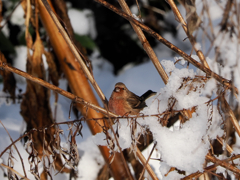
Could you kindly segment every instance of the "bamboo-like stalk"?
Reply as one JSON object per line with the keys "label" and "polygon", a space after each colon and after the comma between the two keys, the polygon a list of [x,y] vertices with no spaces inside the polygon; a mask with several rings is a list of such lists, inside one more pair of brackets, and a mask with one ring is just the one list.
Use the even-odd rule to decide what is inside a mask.
{"label": "bamboo-like stalk", "polygon": [[[53,12],[49,6],[46,0],[38,0],[39,6],[39,10],[41,19],[50,38],[50,41],[66,76],[68,80],[71,89],[74,94],[80,97],[84,97],[85,100],[97,106],[98,106],[97,100],[88,82],[88,78],[96,89],[97,85],[94,81],[93,77],[85,65],[82,61],[80,56],[65,31],[57,26],[59,22]],[[122,153],[115,153],[115,157],[110,165],[110,159],[109,149],[105,146],[98,146],[105,160],[109,166],[111,170],[112,176],[116,179],[133,179],[129,169],[124,158],[123,157]],[[98,119],[105,118],[103,114],[99,113],[92,109],[78,103],[77,107],[80,112],[88,119],[92,119],[96,118]],[[108,124],[102,120],[98,120],[97,123],[94,121],[86,121],[93,135],[97,133],[102,132],[102,127]],[[106,104],[104,95],[99,94],[100,90],[97,90],[98,94],[104,102]],[[48,11],[45,7],[46,3],[48,6]],[[55,18],[56,22],[55,23],[51,17]],[[68,64],[72,64],[70,68]],[[80,64],[83,65],[81,69]],[[87,74],[87,79],[85,75],[85,74]],[[78,58],[79,62],[76,61]],[[50,13],[52,17],[49,14]],[[64,36],[61,35],[64,34]]]}
{"label": "bamboo-like stalk", "polygon": [[70,38],[69,37],[67,33],[60,23],[58,19],[49,5],[47,0],[42,0],[43,5],[44,5],[51,17],[62,36],[70,48],[70,49],[73,54],[75,58],[80,64],[81,68],[86,75],[86,76],[93,86],[96,91],[103,102],[105,105],[107,101],[105,96],[100,88],[96,82],[94,78],[92,73],[91,73],[78,52],[74,44]]}
{"label": "bamboo-like stalk", "polygon": [[[130,20],[130,23],[137,35],[144,49],[153,63],[155,67],[160,75],[164,83],[167,84],[168,80],[168,77],[166,73],[158,59],[155,53],[151,47],[148,41],[145,36],[140,27],[136,25],[132,22]],[[125,0],[118,0],[118,1],[124,12],[130,16],[132,16],[131,10],[129,8]]]}
{"label": "bamboo-like stalk", "polygon": [[103,5],[114,12],[126,19],[132,22],[137,25],[143,30],[148,33],[153,37],[164,44],[165,45],[181,56],[186,60],[192,64],[196,67],[201,70],[207,74],[207,76],[213,77],[215,79],[220,83],[224,85],[230,89],[230,90],[234,88],[234,89],[238,95],[238,90],[232,83],[232,82],[220,76],[208,68],[204,66],[200,63],[174,45],[165,39],[157,33],[147,26],[141,22],[140,22],[117,8],[107,2],[103,0],[93,0]]}
{"label": "bamboo-like stalk", "polygon": [[184,30],[187,36],[188,36],[193,48],[204,66],[210,69],[208,64],[201,50],[197,49],[195,45],[196,43],[196,42],[192,35],[188,33],[187,25],[183,18],[174,1],[173,0],[169,0],[167,1],[168,3],[171,7],[173,12],[178,19],[179,22],[181,23],[182,27]]}
{"label": "bamboo-like stalk", "polygon": [[[79,55],[74,45],[69,37],[59,22],[57,18],[51,9],[46,0],[42,0],[47,10],[50,14],[50,15],[53,19],[53,20],[60,32],[63,37],[69,46],[76,59],[78,60],[85,74],[92,84],[95,89],[102,100],[105,106],[106,109],[107,107],[107,101],[101,90],[88,69],[82,59]],[[111,129],[112,130],[118,146],[120,149],[120,146],[117,138],[112,128],[112,124],[111,121],[108,121]],[[129,177],[132,177],[126,163],[122,163],[125,165],[125,169],[128,169],[127,174],[128,172]],[[124,158],[121,152],[120,155],[122,156],[122,160]],[[166,74],[164,70],[162,69],[164,71],[160,71]],[[158,62],[160,65],[159,61]],[[147,170],[149,170],[148,168]]]}

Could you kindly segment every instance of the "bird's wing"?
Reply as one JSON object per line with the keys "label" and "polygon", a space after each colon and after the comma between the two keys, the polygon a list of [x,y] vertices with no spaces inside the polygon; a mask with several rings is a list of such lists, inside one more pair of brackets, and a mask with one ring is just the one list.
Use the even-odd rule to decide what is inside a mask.
{"label": "bird's wing", "polygon": [[144,99],[143,98],[138,96],[133,93],[132,92],[131,97],[130,95],[128,99],[127,97],[127,101],[130,106],[134,109],[143,109],[144,107],[148,107],[147,106]]}

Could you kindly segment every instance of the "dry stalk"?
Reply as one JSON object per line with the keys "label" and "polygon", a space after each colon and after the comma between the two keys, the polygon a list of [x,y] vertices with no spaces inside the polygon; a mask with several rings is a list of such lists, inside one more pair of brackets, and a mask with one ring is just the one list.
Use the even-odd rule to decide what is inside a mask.
{"label": "dry stalk", "polygon": [[88,68],[84,62],[82,58],[79,54],[75,46],[65,30],[60,23],[58,19],[52,10],[47,0],[42,0],[42,2],[47,10],[52,19],[57,27],[59,31],[65,40],[76,59],[79,63],[86,76],[91,83],[101,99],[104,105],[107,106],[107,100],[105,96],[100,88],[96,82],[94,78],[92,73],[90,72]]}
{"label": "dry stalk", "polygon": [[119,116],[115,114],[107,111],[107,110],[84,100],[84,99],[66,91],[41,79],[28,74],[28,73],[22,71],[16,68],[10,66],[5,63],[2,63],[2,61],[0,61],[0,67],[6,70],[10,71],[19,75],[26,78],[27,79],[39,84],[60,94],[70,99],[75,102],[85,105],[95,110],[104,114],[108,115],[108,114],[113,117],[117,117]]}
{"label": "dry stalk", "polygon": [[12,168],[2,163],[0,165],[8,169],[22,178],[22,179],[29,180],[29,179],[18,172]]}
{"label": "dry stalk", "polygon": [[[20,160],[22,164],[22,166],[25,177],[27,177],[24,164],[23,160],[19,151],[15,144],[14,143],[14,148],[15,148],[19,156]],[[3,126],[9,137],[12,143],[13,143],[13,140],[8,131],[0,119],[1,126],[2,125]]]}
{"label": "dry stalk", "polygon": [[174,1],[173,0],[169,0],[167,1],[168,3],[171,7],[173,12],[178,19],[179,22],[181,23],[182,27],[189,38],[190,42],[191,42],[192,46],[197,54],[199,58],[204,66],[210,69],[208,64],[201,50],[197,49],[195,45],[196,43],[196,42],[192,35],[188,33],[187,25],[183,18]]}
{"label": "dry stalk", "polygon": [[225,114],[230,120],[232,123],[234,127],[236,132],[237,132],[237,133],[240,138],[240,126],[237,119],[236,118],[233,112],[225,98],[223,94],[221,97],[220,95],[220,100],[224,108],[222,108],[222,109]]}
{"label": "dry stalk", "polygon": [[[71,40],[63,28],[55,15],[51,9],[51,8],[48,3],[47,0],[42,0],[42,2],[50,15],[55,24],[70,48],[75,57],[78,61],[80,64],[82,69],[87,77],[91,83],[102,100],[104,104],[106,109],[107,109],[107,102],[106,98],[102,92],[98,85],[94,79],[92,74],[91,74],[89,70],[83,61]],[[120,150],[120,146],[116,135],[112,127],[112,123],[109,118],[108,124],[109,123],[110,126],[109,126],[112,131],[114,136],[116,140],[116,142]],[[126,169],[128,169],[127,166],[126,162],[125,161],[123,162]],[[129,170],[127,172],[130,178],[132,177]],[[122,153],[120,153],[120,155],[123,159],[124,158]]]}
{"label": "dry stalk", "polygon": [[233,172],[238,174],[239,176],[240,174],[240,169],[239,169],[236,167],[235,167],[231,164],[222,160],[219,160],[213,156],[212,156],[208,154],[206,155],[206,159],[216,164],[217,165],[219,165]]}
{"label": "dry stalk", "polygon": [[[151,47],[148,41],[145,36],[140,27],[136,25],[132,22],[130,20],[130,23],[132,26],[138,37],[141,42],[143,47],[146,52],[157,70],[161,77],[164,83],[167,84],[168,78],[168,77],[166,73],[158,59],[155,53]],[[129,8],[125,0],[118,0],[118,1],[124,12],[130,16],[132,16],[131,10]]]}
{"label": "dry stalk", "polygon": [[157,180],[158,180],[158,178],[154,172],[151,167],[147,162],[145,158],[142,154],[140,150],[137,148],[137,153],[136,151],[137,156],[141,162],[145,165],[144,168],[145,166],[147,170],[152,179]]}
{"label": "dry stalk", "polygon": [[141,22],[138,21],[131,16],[130,16],[112,5],[107,2],[103,0],[93,0],[103,5],[114,12],[126,19],[132,22],[137,25],[143,30],[148,33],[159,41],[161,42],[168,47],[181,56],[186,60],[192,64],[199,69],[206,73],[207,76],[215,78],[218,82],[224,85],[229,89],[230,89],[234,88],[237,94],[238,94],[238,90],[232,83],[232,82],[220,76],[208,68],[204,66],[200,63],[174,45],[165,39],[157,33]]}
{"label": "dry stalk", "polygon": [[[0,67],[2,68],[10,71],[26,78],[27,79],[37,83],[60,94],[74,101],[75,102],[83,104],[97,111],[112,117],[117,117],[119,116],[115,114],[110,112],[105,109],[86,101],[83,99],[75,95],[63,90],[62,89],[47,82],[43,80],[32,76],[27,73],[17,69],[18,68],[11,67],[4,63],[3,64],[0,60]],[[143,164],[145,164],[146,160],[144,162],[144,156],[143,158],[141,152],[137,147],[137,155]],[[147,165],[146,169],[151,176],[153,176],[154,172],[153,171],[149,165]],[[120,148],[117,138],[116,141],[119,148]],[[5,151],[1,153],[0,157],[2,156]],[[14,143],[16,142],[18,141],[14,141]],[[115,132],[114,134],[116,135]],[[8,148],[10,147],[9,145]]]}
{"label": "dry stalk", "polygon": [[[233,153],[233,149],[227,144],[226,145],[226,149],[231,155]],[[218,142],[222,145],[224,144],[223,139],[221,137],[217,137]]]}
{"label": "dry stalk", "polygon": [[[96,82],[92,74],[89,70],[81,57],[78,52],[75,46],[64,29],[55,15],[47,1],[48,0],[42,0],[42,2],[47,11],[51,17],[56,26],[61,34],[65,41],[68,45],[75,58],[76,58],[79,63],[81,67],[81,68],[88,79],[91,83],[98,94],[104,105],[106,109],[108,109],[107,104],[107,100],[105,96],[102,92],[100,88]],[[120,155],[127,174],[130,179],[132,179],[133,178],[127,165],[123,155],[121,151],[120,151]],[[117,143],[118,147],[120,148],[116,135],[113,130],[111,121],[109,118],[109,126],[113,133]],[[106,156],[105,158],[107,158]]]}
{"label": "dry stalk", "polygon": [[[144,161],[146,161],[144,165],[144,167],[141,174],[139,178],[139,180],[141,180],[144,174],[146,168],[149,168],[147,166],[151,156],[155,147],[156,147],[157,143],[155,142],[153,147],[151,151],[147,160]],[[151,179],[155,179],[156,177],[156,175],[155,174],[151,174],[149,175],[153,178]]]}

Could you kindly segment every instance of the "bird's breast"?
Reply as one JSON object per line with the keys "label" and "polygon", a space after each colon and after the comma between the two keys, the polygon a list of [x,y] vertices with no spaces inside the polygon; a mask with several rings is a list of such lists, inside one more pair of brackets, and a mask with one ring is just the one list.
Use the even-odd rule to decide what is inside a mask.
{"label": "bird's breast", "polygon": [[114,98],[110,98],[109,103],[109,111],[110,111],[118,115],[122,116],[126,114],[128,112],[125,106],[125,100],[123,99]]}

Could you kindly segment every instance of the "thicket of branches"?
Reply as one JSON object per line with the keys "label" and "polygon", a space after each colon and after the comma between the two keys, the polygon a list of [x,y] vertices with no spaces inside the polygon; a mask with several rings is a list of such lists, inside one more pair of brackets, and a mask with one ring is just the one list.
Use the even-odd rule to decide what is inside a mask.
{"label": "thicket of branches", "polygon": [[[118,140],[119,136],[118,131],[114,130],[113,124],[118,124],[121,118],[108,110],[107,100],[93,76],[91,62],[87,57],[87,50],[77,41],[67,14],[67,9],[64,0],[53,1],[47,0],[21,0],[20,3],[25,13],[25,23],[26,29],[24,37],[27,48],[27,73],[11,67],[10,57],[0,51],[0,66],[4,87],[3,91],[9,93],[9,97],[15,101],[18,97],[21,101],[21,114],[27,125],[25,133],[14,141],[9,134],[12,143],[1,152],[0,157],[8,153],[8,161],[0,164],[9,179],[28,179],[25,167],[30,165],[30,170],[36,179],[53,179],[51,168],[61,173],[69,173],[71,178],[77,178],[79,175],[76,169],[80,160],[76,139],[78,135],[84,136],[82,132],[82,122],[86,121],[93,135],[102,132],[106,135],[106,142],[109,146],[98,146],[106,163],[98,174],[98,179],[107,179],[112,176],[116,179],[143,179],[146,170],[152,179],[158,179],[155,173],[148,164],[151,153],[148,159],[144,158],[141,151],[153,142],[155,149],[158,139],[154,139],[150,128],[144,127],[140,122],[139,118],[157,117],[158,123],[169,128],[180,119],[181,125],[191,120],[193,114],[197,112],[198,106],[193,106],[187,109],[176,110],[177,99],[169,96],[167,109],[163,113],[146,115],[142,114],[136,116],[124,117],[131,127],[132,137],[131,147],[123,151]],[[133,16],[125,0],[118,0],[118,8],[104,0],[94,0],[95,3],[109,9],[123,18],[127,19],[131,25],[148,56],[156,68],[163,82],[167,84],[172,72],[165,71],[145,35],[152,37],[166,46],[187,62],[187,69],[190,63],[202,72],[192,77],[181,77],[181,85],[176,91],[187,90],[187,94],[198,91],[213,77],[216,81],[216,94],[205,95],[210,99],[205,103],[211,108],[216,101],[217,110],[220,114],[219,127],[224,130],[223,136],[213,139],[205,159],[204,169],[190,174],[173,166],[163,177],[174,171],[185,176],[183,179],[204,178],[208,179],[215,178],[223,179],[240,178],[240,167],[233,161],[240,157],[232,148],[236,143],[236,136],[240,136],[238,98],[238,91],[237,74],[239,54],[238,49],[240,38],[240,16],[239,11],[240,4],[235,0],[229,0],[223,8],[221,3],[216,1],[223,10],[222,21],[218,24],[219,30],[216,35],[209,10],[208,0],[197,1],[202,6],[201,14],[197,14],[195,0],[181,0],[179,4],[185,8],[187,14],[181,14],[174,0],[166,0],[175,16],[175,19],[186,33],[186,41],[190,41],[192,48],[192,53],[198,57],[199,61],[165,39],[159,34],[150,28],[151,24],[156,24],[155,7],[148,7],[151,11],[153,20],[146,26],[141,20],[141,15],[137,18]],[[52,112],[49,103],[50,89],[55,92],[55,102],[60,94],[72,100],[70,108],[75,107],[82,115],[77,120],[57,123],[54,117],[56,112]],[[15,95],[16,83],[13,73],[23,76],[27,79],[26,93]],[[15,143],[24,139],[26,151],[29,155],[28,160],[30,164],[24,164]],[[72,93],[68,92],[57,87],[59,79],[63,73],[66,78]],[[21,160],[24,174],[17,172],[14,168],[14,160],[13,151],[16,151]],[[67,138],[68,148],[62,146],[62,131],[58,125],[63,124],[68,127],[68,134]],[[211,46],[201,49],[195,39],[201,30],[204,41],[210,42]],[[237,49],[235,59],[231,59],[226,55],[229,50],[226,43],[235,44]],[[215,51],[215,62],[220,64],[218,68],[208,64],[207,57],[209,53]],[[48,66],[49,79],[46,79],[46,73],[43,66],[42,55],[45,55]],[[100,107],[90,85],[91,84],[102,101],[104,107]],[[216,172],[218,165],[226,169],[226,174]],[[45,38],[41,38],[40,26],[44,27]],[[133,166],[134,174],[130,173],[128,162]],[[136,1],[140,11],[145,5]],[[223,155],[224,159],[219,159],[214,155]],[[211,123],[212,116],[210,112],[208,121]],[[140,126],[141,134],[135,134]],[[40,163],[43,167],[43,172],[39,170]],[[4,18],[0,10],[0,21]],[[228,71],[220,72],[226,67]],[[149,143],[145,142],[147,136]],[[1,8],[3,2],[0,0]],[[183,16],[187,18],[185,22]]]}

